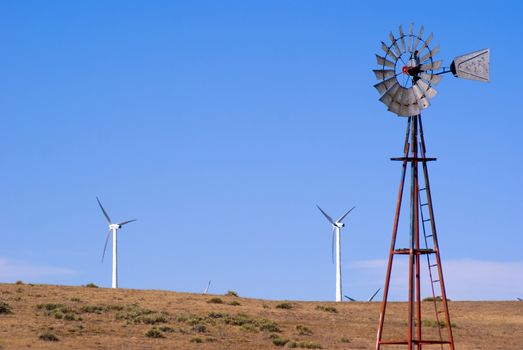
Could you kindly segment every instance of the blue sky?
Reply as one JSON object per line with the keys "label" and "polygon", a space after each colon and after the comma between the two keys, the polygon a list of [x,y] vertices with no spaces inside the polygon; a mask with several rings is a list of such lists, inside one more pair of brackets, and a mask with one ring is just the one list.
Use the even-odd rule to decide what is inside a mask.
{"label": "blue sky", "polygon": [[[334,217],[355,205],[342,238],[344,293],[362,300],[383,284],[401,165],[388,159],[402,154],[405,120],[387,112],[374,88],[375,53],[380,51],[379,43],[401,24],[423,24],[441,47],[440,56],[447,67],[455,56],[486,47],[492,48],[491,84],[444,77],[431,107],[423,115],[429,155],[439,159],[430,165],[432,189],[449,297],[453,299],[512,299],[523,296],[523,237],[521,227],[522,126],[519,58],[523,55],[520,3],[513,1],[489,3],[441,1],[432,9],[412,11],[389,3],[336,1],[89,1],[11,1],[0,4],[0,94],[1,227],[0,280],[75,285],[93,282],[102,286],[110,286],[110,261],[99,263],[107,228],[94,196],[99,196],[114,220],[139,219],[122,230],[119,239],[120,287],[201,292],[212,279],[210,292],[219,293],[234,289],[242,296],[276,299],[333,300],[335,271],[330,258],[330,227],[314,206],[318,204]],[[405,295],[402,282],[391,296],[401,300]]]}

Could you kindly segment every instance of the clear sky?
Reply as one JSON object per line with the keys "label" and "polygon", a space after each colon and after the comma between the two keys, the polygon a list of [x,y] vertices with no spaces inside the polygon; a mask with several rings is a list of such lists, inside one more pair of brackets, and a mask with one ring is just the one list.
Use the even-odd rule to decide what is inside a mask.
{"label": "clear sky", "polygon": [[[0,280],[75,285],[90,283],[110,287],[111,261],[100,262],[107,226],[94,198],[98,195],[115,221],[138,218],[119,234],[120,287],[201,292],[212,279],[211,294],[234,290],[243,296],[275,299],[333,300],[336,274],[330,258],[330,227],[314,205],[318,204],[336,218],[355,204],[342,237],[343,293],[362,300],[383,284],[401,165],[388,158],[401,155],[406,120],[387,112],[374,88],[375,56],[389,32],[412,22],[434,32],[433,42],[442,46],[439,56],[447,67],[455,56],[487,47],[492,49],[491,83],[472,82],[445,75],[431,106],[423,115],[429,156],[439,157],[429,168],[449,298],[454,299],[512,299],[523,296],[522,171],[521,58],[523,54],[523,9],[519,1],[439,1],[411,7],[389,2],[321,1],[3,1],[0,5],[0,159],[2,171],[0,177]],[[399,282],[392,298],[404,299],[406,283]]]}

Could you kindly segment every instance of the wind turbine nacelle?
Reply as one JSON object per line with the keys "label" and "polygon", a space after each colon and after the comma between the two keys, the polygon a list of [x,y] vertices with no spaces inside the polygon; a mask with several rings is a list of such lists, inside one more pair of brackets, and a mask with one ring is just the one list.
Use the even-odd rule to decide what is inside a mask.
{"label": "wind turbine nacelle", "polygon": [[345,224],[343,223],[337,222],[336,225],[337,227],[341,228],[345,227]]}

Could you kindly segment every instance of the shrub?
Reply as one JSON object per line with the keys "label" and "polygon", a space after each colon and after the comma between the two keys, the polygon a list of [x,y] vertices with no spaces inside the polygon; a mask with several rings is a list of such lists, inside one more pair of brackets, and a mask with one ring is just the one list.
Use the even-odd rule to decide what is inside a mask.
{"label": "shrub", "polygon": [[41,304],[36,305],[37,309],[42,310],[51,311],[65,307],[63,304],[45,303]]}
{"label": "shrub", "polygon": [[259,323],[259,329],[263,331],[274,332],[280,332],[280,330],[278,326],[275,322],[264,319],[262,319]]}
{"label": "shrub", "polygon": [[294,306],[290,303],[286,302],[282,303],[281,303],[277,305],[276,304],[276,308],[281,309],[292,309],[293,307]]}
{"label": "shrub", "polygon": [[85,285],[85,287],[90,288],[97,288],[99,287],[95,284],[93,283],[89,283]]}
{"label": "shrub", "polygon": [[220,298],[218,297],[214,297],[210,299],[206,302],[213,304],[222,304],[223,302],[224,301]]}
{"label": "shrub", "polygon": [[203,343],[203,342],[202,338],[198,337],[194,337],[190,339],[190,342],[193,343]]}
{"label": "shrub", "polygon": [[311,329],[303,325],[297,325],[296,327],[296,331],[297,329],[299,335],[312,335],[313,333]]}
{"label": "shrub", "polygon": [[130,305],[117,312],[115,316],[117,320],[124,320],[136,324],[150,324],[167,323],[170,318],[168,313],[164,312],[159,312],[147,309],[143,309],[136,305]]}
{"label": "shrub", "polygon": [[298,342],[293,341],[293,342],[288,343],[288,347],[291,348],[296,348],[315,349],[320,349],[322,348],[320,344],[312,342],[296,341]]}
{"label": "shrub", "polygon": [[199,333],[205,333],[206,331],[207,330],[205,325],[201,324],[197,324],[192,327],[192,330]]}
{"label": "shrub", "polygon": [[82,312],[89,313],[93,313],[100,314],[105,311],[105,307],[104,306],[94,305],[85,305],[80,308],[80,309]]}
{"label": "shrub", "polygon": [[226,293],[226,296],[230,296],[237,297],[239,296],[237,292],[230,290]]}
{"label": "shrub", "polygon": [[335,307],[329,306],[318,305],[317,307],[316,305],[316,310],[318,310],[326,312],[337,313],[337,309]]}
{"label": "shrub", "polygon": [[145,336],[151,338],[164,338],[164,336],[162,332],[158,329],[155,327],[151,327],[145,334]]}
{"label": "shrub", "polygon": [[350,339],[344,337],[339,340],[343,343],[350,343]]}
{"label": "shrub", "polygon": [[273,338],[272,341],[273,345],[280,347],[282,347],[286,345],[289,341],[288,339],[284,339],[277,337],[275,338]]}
{"label": "shrub", "polygon": [[168,333],[173,333],[175,330],[172,328],[168,326],[161,326],[163,327],[159,327],[158,329],[163,332]]}
{"label": "shrub", "polygon": [[24,282],[20,280],[19,280],[14,283],[17,285],[24,285]]}
{"label": "shrub", "polygon": [[240,306],[241,304],[237,301],[232,301],[226,304],[229,304],[227,305],[236,306]]}
{"label": "shrub", "polygon": [[4,302],[0,302],[0,314],[11,314],[12,312],[11,306],[8,303]]}
{"label": "shrub", "polygon": [[[439,328],[445,328],[447,325],[445,321],[441,320],[440,319],[439,323],[435,320],[426,320],[426,319],[421,321],[422,326],[427,327],[431,327],[435,328],[439,326]],[[456,328],[457,327],[456,324],[452,323],[451,322],[452,327]]]}
{"label": "shrub", "polygon": [[254,324],[250,323],[246,323],[241,326],[242,330],[244,330],[250,332],[258,332],[258,330],[256,326]]}
{"label": "shrub", "polygon": [[45,341],[52,341],[54,342],[59,341],[59,338],[55,335],[53,333],[46,331],[48,332],[44,332],[39,335],[39,339]]}
{"label": "shrub", "polygon": [[74,297],[70,298],[71,301],[76,302],[82,302],[82,300],[81,299],[76,297]]}
{"label": "shrub", "polygon": [[208,315],[209,318],[214,319],[223,318],[229,315],[223,313],[217,312],[209,312]]}
{"label": "shrub", "polygon": [[422,300],[422,301],[426,302],[431,301],[442,301],[442,298],[439,296],[435,296],[437,297],[427,297]]}

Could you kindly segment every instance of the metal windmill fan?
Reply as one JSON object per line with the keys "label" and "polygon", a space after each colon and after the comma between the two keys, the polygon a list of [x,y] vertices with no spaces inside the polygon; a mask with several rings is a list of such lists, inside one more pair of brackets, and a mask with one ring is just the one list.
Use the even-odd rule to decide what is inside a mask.
{"label": "metal windmill fan", "polygon": [[442,60],[434,60],[439,51],[439,46],[430,47],[434,33],[430,33],[426,39],[423,38],[424,26],[420,27],[419,34],[413,34],[413,24],[410,24],[408,33],[404,33],[402,26],[399,26],[399,36],[395,37],[393,33],[389,33],[390,45],[382,41],[381,47],[385,55],[381,56],[376,53],[377,64],[382,67],[373,71],[379,81],[374,87],[378,90],[381,96],[380,101],[386,105],[390,111],[400,116],[415,116],[430,105],[430,100],[438,93],[434,87],[441,81],[441,74],[452,72],[456,77],[484,81],[489,81],[489,69],[490,49],[485,49],[455,58],[450,68],[444,68],[438,72],[442,64]]}

